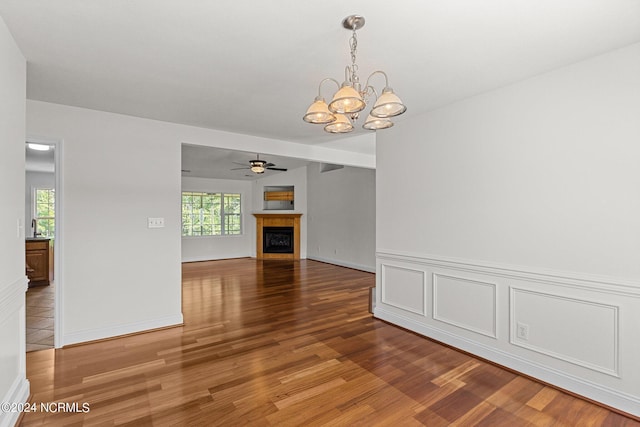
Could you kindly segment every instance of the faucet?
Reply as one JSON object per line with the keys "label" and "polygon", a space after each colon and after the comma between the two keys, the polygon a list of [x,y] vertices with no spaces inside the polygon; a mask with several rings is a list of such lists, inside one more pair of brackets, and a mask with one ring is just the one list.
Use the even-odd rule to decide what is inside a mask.
{"label": "faucet", "polygon": [[36,238],[42,234],[37,232],[37,221],[36,219],[32,219],[33,237]]}

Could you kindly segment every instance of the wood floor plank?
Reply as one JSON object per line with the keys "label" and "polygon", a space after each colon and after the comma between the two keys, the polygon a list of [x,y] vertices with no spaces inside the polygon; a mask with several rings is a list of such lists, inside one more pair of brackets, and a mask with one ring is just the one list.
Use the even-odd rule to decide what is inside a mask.
{"label": "wood floor plank", "polygon": [[373,274],[313,261],[262,261],[248,258],[183,264],[183,308],[184,326],[58,350],[35,351],[27,354],[27,375],[31,383],[32,402],[86,402],[91,406],[88,413],[27,413],[21,421],[21,426],[332,426],[502,426],[640,426],[637,420],[624,416],[373,318],[368,312],[368,289],[376,284]]}

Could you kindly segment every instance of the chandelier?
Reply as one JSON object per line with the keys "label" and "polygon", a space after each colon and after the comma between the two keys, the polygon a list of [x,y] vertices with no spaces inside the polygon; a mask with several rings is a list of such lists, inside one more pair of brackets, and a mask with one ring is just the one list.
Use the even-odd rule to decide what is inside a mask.
{"label": "chandelier", "polygon": [[[351,132],[354,128],[352,121],[356,121],[359,117],[359,113],[365,109],[370,98],[375,95],[376,101],[362,127],[369,130],[385,129],[391,127],[393,123],[390,118],[406,112],[406,107],[388,85],[388,78],[386,73],[382,71],[375,71],[369,75],[364,86],[361,86],[356,62],[357,44],[357,36],[356,31],[364,26],[365,22],[364,17],[357,15],[351,15],[342,20],[343,28],[353,31],[350,42],[351,65],[345,66],[345,79],[341,86],[334,78],[326,78],[321,81],[318,88],[318,94],[302,119],[308,123],[325,125],[324,130],[330,133],[344,133]],[[322,85],[330,80],[339,87],[328,106],[321,94]],[[385,77],[385,86],[380,94],[369,83],[372,77],[379,74]]]}

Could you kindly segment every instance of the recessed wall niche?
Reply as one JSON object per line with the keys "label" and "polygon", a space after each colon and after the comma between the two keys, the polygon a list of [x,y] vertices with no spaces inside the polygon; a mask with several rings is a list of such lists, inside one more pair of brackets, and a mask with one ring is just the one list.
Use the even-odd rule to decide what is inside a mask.
{"label": "recessed wall niche", "polygon": [[264,210],[294,210],[294,186],[264,186]]}

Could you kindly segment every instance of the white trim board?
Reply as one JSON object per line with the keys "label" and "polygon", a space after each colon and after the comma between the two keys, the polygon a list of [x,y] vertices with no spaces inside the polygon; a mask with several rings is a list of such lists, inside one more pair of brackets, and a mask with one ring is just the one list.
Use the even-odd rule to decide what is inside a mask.
{"label": "white trim board", "polygon": [[339,266],[353,269],[371,273],[376,273],[375,267],[371,267],[359,264],[349,262],[340,260],[331,259],[315,256],[309,257],[308,255],[307,259],[322,262]]}
{"label": "white trim board", "polygon": [[509,277],[545,283],[551,283],[571,287],[575,287],[625,295],[640,298],[640,282],[631,281],[618,278],[570,272],[558,271],[497,263],[461,259],[396,251],[380,250],[376,252],[376,260],[398,260],[403,262],[440,267],[456,270],[483,273],[493,276]]}
{"label": "white trim board", "polygon": [[102,328],[91,329],[65,334],[63,337],[63,345],[69,345],[82,343],[136,333],[150,332],[155,329],[183,325],[183,317],[180,313],[179,315],[167,316],[160,318],[143,321]]}
{"label": "white trim board", "polygon": [[[16,404],[25,403],[28,401],[30,393],[30,384],[28,380],[20,375],[18,375],[2,400],[3,403]],[[10,427],[15,425],[21,414],[18,410],[15,412],[0,412],[1,415],[0,420],[0,427]]]}

